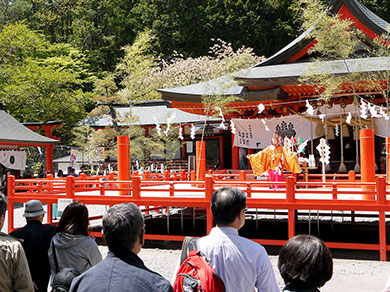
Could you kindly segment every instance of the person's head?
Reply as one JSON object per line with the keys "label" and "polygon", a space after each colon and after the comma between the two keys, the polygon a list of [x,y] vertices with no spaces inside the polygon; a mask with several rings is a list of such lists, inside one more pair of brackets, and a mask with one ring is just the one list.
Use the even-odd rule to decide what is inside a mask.
{"label": "person's head", "polygon": [[144,242],[144,221],[143,216],[137,205],[133,203],[124,203],[122,204],[118,204],[108,209],[103,218],[103,235],[109,249],[113,252],[124,250],[130,250],[137,254],[140,250]]}
{"label": "person's head", "polygon": [[275,146],[277,146],[281,145],[281,138],[278,133],[279,132],[275,131],[271,140],[271,144]]}
{"label": "person's head", "polygon": [[73,268],[66,268],[62,269],[54,276],[52,284],[52,292],[68,292],[70,289],[72,281],[74,278],[80,275],[79,271]]}
{"label": "person's head", "polygon": [[245,218],[246,198],[246,194],[242,191],[236,188],[228,187],[225,187],[218,189],[213,193],[211,201],[211,209],[214,221],[218,226],[227,226],[235,222],[237,218],[243,216],[242,225],[241,223],[239,227],[240,229],[243,225]]}
{"label": "person's head", "polygon": [[31,200],[25,203],[25,210],[23,216],[24,217],[26,218],[27,222],[35,220],[37,220],[41,222],[43,221],[44,215],[46,212],[43,208],[41,201],[37,200]]}
{"label": "person's head", "polygon": [[323,241],[312,235],[297,235],[289,240],[280,250],[278,262],[278,267],[285,284],[299,289],[318,288],[322,287],[327,281],[331,279],[333,271],[333,263],[332,256],[330,251]]}
{"label": "person's head", "polygon": [[0,230],[2,229],[4,224],[6,211],[7,211],[7,201],[4,195],[0,193]]}
{"label": "person's head", "polygon": [[65,208],[61,217],[57,228],[57,232],[63,232],[74,235],[88,235],[88,225],[89,227],[88,211],[87,207],[81,202],[76,201],[71,203]]}

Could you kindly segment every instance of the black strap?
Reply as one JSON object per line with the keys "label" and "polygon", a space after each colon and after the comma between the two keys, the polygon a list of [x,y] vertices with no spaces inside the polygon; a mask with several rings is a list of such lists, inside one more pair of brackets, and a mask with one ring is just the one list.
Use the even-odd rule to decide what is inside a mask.
{"label": "black strap", "polygon": [[59,271],[59,267],[57,258],[55,246],[54,242],[52,242],[52,252],[55,265],[56,271],[56,275]]}

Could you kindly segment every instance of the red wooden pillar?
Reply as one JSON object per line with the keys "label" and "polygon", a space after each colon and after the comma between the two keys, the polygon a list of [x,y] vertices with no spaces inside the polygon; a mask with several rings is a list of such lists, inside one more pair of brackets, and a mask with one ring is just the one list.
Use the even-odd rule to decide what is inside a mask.
{"label": "red wooden pillar", "polygon": [[[385,261],[387,260],[386,243],[386,230],[385,211],[381,210],[379,212],[379,235],[380,255],[380,259],[381,261]],[[379,177],[376,178],[376,182],[377,204],[382,206],[386,204],[386,179],[383,177]]]}
{"label": "red wooden pillar", "polygon": [[[360,150],[361,172],[361,182],[375,182],[375,152],[374,133],[374,129],[360,129]],[[375,195],[371,194],[363,195],[363,199],[374,199]],[[375,187],[369,186],[362,186],[362,188],[368,191],[374,190]]]}
{"label": "red wooden pillar", "polygon": [[205,157],[206,157],[205,145],[205,141],[196,141],[196,166],[197,180],[204,180],[205,178],[206,165],[206,161]]}
{"label": "red wooden pillar", "polygon": [[235,135],[233,133],[231,134],[232,142],[232,169],[239,169],[239,147],[237,147],[233,146],[234,144],[234,139]]}
{"label": "red wooden pillar", "polygon": [[[118,162],[118,180],[121,181],[129,181],[130,179],[130,172],[129,141],[129,137],[127,136],[118,136],[117,139]],[[129,186],[126,184],[119,184],[118,187],[121,188],[126,188]],[[120,196],[121,195],[127,195],[129,191],[119,191]]]}
{"label": "red wooden pillar", "polygon": [[290,203],[290,206],[288,208],[288,237],[289,239],[295,236],[295,210],[292,204],[295,203],[295,178],[296,177],[290,176],[286,178],[286,197],[287,203]]}
{"label": "red wooden pillar", "polygon": [[46,171],[50,170],[51,173],[53,173],[53,144],[50,144],[46,146]]}
{"label": "red wooden pillar", "polygon": [[207,223],[206,224],[207,233],[208,235],[213,226],[213,219],[211,209],[211,201],[212,195],[214,191],[214,184],[212,176],[208,175],[205,178],[205,196],[206,200],[209,204],[209,208],[208,206],[206,213],[207,213],[206,219]]}
{"label": "red wooden pillar", "polygon": [[387,181],[389,184],[390,180],[390,137],[386,137],[386,171]]}

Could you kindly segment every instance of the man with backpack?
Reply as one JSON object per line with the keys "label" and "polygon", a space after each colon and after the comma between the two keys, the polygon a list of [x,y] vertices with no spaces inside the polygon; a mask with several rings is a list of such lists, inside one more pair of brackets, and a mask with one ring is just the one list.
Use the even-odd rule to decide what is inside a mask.
{"label": "man with backpack", "polygon": [[225,187],[217,190],[213,193],[211,203],[211,210],[216,227],[212,228],[209,235],[200,238],[197,244],[199,251],[205,255],[209,260],[217,275],[223,280],[227,292],[252,291],[256,288],[258,292],[278,292],[280,291],[276,282],[274,272],[267,253],[264,247],[250,240],[238,235],[238,230],[245,224],[246,194],[237,188]]}

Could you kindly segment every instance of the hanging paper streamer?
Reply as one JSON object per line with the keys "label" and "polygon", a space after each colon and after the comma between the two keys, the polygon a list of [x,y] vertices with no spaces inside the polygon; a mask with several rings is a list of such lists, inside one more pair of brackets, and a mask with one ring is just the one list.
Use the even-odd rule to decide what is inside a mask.
{"label": "hanging paper streamer", "polygon": [[319,145],[316,148],[320,155],[320,161],[322,164],[322,178],[324,183],[325,181],[325,164],[329,164],[330,163],[329,158],[330,160],[330,149],[329,145],[326,144],[326,140],[323,138],[321,138],[320,141]]}
{"label": "hanging paper streamer", "polygon": [[335,136],[337,136],[338,138],[339,134],[339,127],[336,123],[335,128]]}
{"label": "hanging paper streamer", "polygon": [[368,107],[372,118],[377,118],[381,117],[378,113],[376,109],[376,106],[373,104],[368,103]]}
{"label": "hanging paper streamer", "polygon": [[183,134],[183,130],[181,126],[179,128],[179,134],[178,138],[182,140],[184,140]]}
{"label": "hanging paper streamer", "polygon": [[367,119],[368,108],[366,102],[362,99],[361,98],[360,113],[360,117],[364,119]]}
{"label": "hanging paper streamer", "polygon": [[301,153],[305,153],[304,151],[307,145],[308,141],[309,140],[307,140],[303,142],[301,142],[301,140],[303,141],[303,139],[301,138],[297,139],[299,140],[299,145],[297,150],[297,154]]}
{"label": "hanging paper streamer", "polygon": [[216,107],[216,110],[220,111],[219,112],[219,114],[222,119],[222,121],[219,127],[224,130],[226,130],[226,127],[224,123],[225,123],[225,119],[221,109],[220,107]]}
{"label": "hanging paper streamer", "polygon": [[232,134],[236,134],[236,130],[235,125],[232,119],[230,122],[231,132]]}
{"label": "hanging paper streamer", "polygon": [[265,107],[261,102],[258,106],[258,114],[260,114],[264,111]]}
{"label": "hanging paper streamer", "polygon": [[191,131],[190,135],[191,139],[195,139],[195,137],[196,129],[194,124],[191,124]]}
{"label": "hanging paper streamer", "polygon": [[171,117],[167,118],[167,126],[165,131],[164,132],[165,136],[168,136],[168,133],[170,129],[170,125],[172,122],[174,118],[175,120],[175,116],[176,118],[175,112]]}
{"label": "hanging paper streamer", "polygon": [[384,118],[386,119],[384,120],[389,120],[389,117],[387,113],[385,111],[384,113],[383,106],[381,106],[379,112],[380,116]]}
{"label": "hanging paper streamer", "polygon": [[264,126],[266,131],[269,132],[270,132],[270,130],[268,126],[267,127],[265,119],[263,119],[261,120]]}
{"label": "hanging paper streamer", "polygon": [[311,105],[308,100],[306,100],[306,104],[307,110],[306,109],[307,114],[311,115],[312,117],[314,114],[314,109]]}
{"label": "hanging paper streamer", "polygon": [[325,114],[320,114],[319,117],[322,121],[324,124],[325,120]]}
{"label": "hanging paper streamer", "polygon": [[352,115],[349,111],[346,119],[346,123],[351,124],[352,116]]}
{"label": "hanging paper streamer", "polygon": [[155,123],[158,135],[161,136],[161,127],[158,121],[154,116],[153,119]]}
{"label": "hanging paper streamer", "polygon": [[310,167],[315,167],[315,159],[314,154],[310,154],[309,156],[309,160],[308,165]]}

